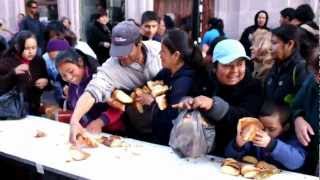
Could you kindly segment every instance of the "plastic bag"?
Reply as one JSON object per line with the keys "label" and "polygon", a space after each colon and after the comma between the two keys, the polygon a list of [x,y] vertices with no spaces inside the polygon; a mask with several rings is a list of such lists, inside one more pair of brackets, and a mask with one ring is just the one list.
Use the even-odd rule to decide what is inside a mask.
{"label": "plastic bag", "polygon": [[10,119],[19,119],[23,118],[27,115],[26,108],[25,108],[23,95],[19,88],[16,87],[11,90],[5,93],[0,96],[0,118],[1,120]]}
{"label": "plastic bag", "polygon": [[206,123],[206,122],[201,115],[199,111],[193,111],[183,110],[179,115],[173,122],[173,127],[170,136],[169,144],[178,155],[182,157],[189,157],[194,158],[199,157],[206,154],[211,151],[214,145],[215,135],[215,127]]}

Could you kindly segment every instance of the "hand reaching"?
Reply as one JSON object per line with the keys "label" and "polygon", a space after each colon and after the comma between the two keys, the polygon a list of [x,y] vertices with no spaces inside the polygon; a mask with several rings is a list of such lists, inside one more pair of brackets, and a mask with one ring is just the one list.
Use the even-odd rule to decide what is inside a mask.
{"label": "hand reaching", "polygon": [[308,122],[302,117],[297,117],[294,122],[295,127],[295,131],[298,139],[300,143],[304,145],[304,146],[308,146],[311,140],[310,135],[314,135],[315,134],[312,128]]}

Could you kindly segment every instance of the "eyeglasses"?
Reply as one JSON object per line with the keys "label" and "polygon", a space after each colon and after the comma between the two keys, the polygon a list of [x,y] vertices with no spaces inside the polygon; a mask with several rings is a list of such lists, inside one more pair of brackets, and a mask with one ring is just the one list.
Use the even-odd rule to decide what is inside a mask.
{"label": "eyeglasses", "polygon": [[34,9],[39,8],[37,6],[33,6],[30,8]]}

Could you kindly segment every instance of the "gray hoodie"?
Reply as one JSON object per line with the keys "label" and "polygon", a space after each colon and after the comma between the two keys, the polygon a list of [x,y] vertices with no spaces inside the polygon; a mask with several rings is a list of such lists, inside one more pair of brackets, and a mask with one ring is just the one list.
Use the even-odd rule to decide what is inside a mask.
{"label": "gray hoodie", "polygon": [[115,89],[124,89],[130,91],[137,87],[144,85],[147,81],[152,79],[162,68],[160,56],[161,43],[154,41],[142,41],[147,50],[147,56],[145,64],[141,65],[137,63],[134,63],[128,66],[124,66],[120,64],[117,57],[111,57],[104,63],[99,67],[97,72],[87,86],[85,91],[90,93],[95,99],[95,102],[106,102],[111,96],[112,91]]}

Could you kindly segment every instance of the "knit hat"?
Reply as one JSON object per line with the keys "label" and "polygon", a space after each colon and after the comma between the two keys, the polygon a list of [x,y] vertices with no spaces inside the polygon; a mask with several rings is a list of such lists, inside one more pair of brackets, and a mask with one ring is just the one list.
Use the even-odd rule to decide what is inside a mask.
{"label": "knit hat", "polygon": [[66,40],[58,39],[52,39],[54,40],[50,40],[47,45],[47,52],[56,51],[61,51],[66,50],[70,48],[70,46]]}

